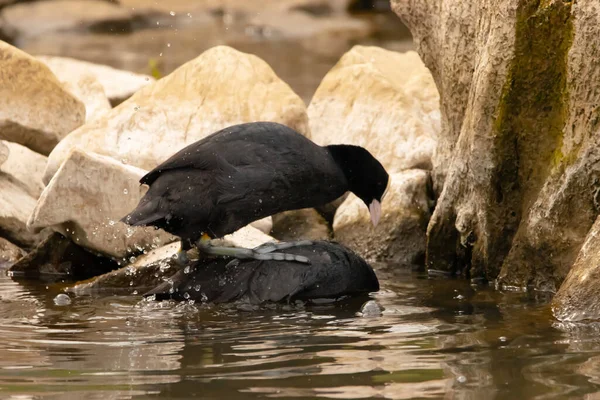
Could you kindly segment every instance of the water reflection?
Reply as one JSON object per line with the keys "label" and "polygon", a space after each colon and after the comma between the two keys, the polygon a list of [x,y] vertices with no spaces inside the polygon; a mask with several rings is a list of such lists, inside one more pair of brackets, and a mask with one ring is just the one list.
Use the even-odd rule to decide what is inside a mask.
{"label": "water reflection", "polygon": [[156,303],[133,297],[75,297],[70,305],[58,306],[53,303],[57,287],[17,283],[4,276],[0,278],[0,334],[0,398],[17,398],[209,398],[385,398],[392,399],[431,398],[471,399],[492,398],[505,399],[594,398],[600,390],[600,355],[599,324],[560,324],[552,320],[545,296],[499,292],[450,280],[431,280],[378,266],[383,290],[373,296],[383,309],[381,316],[361,317],[358,312],[363,301],[311,306],[299,304],[248,309],[242,305],[215,306],[196,304]]}

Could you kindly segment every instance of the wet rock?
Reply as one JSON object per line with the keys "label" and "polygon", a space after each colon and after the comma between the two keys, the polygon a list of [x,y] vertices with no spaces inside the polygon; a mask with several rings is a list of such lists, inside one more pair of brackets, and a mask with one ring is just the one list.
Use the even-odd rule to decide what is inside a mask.
{"label": "wet rock", "polygon": [[326,220],[312,207],[307,209],[286,211],[273,216],[273,227],[271,235],[277,239],[283,241],[291,241],[300,239],[319,240],[326,240],[330,238],[330,229]]}
{"label": "wet rock", "polygon": [[77,148],[72,150],[65,161],[44,190],[28,221],[28,227],[35,231],[48,227],[71,239],[80,246],[110,256],[121,258],[137,250],[152,248],[176,240],[173,236],[161,230],[156,230],[151,227],[130,227],[118,220],[136,207],[148,187],[139,185],[139,179],[147,172],[138,168],[120,163],[112,158],[82,151]]}
{"label": "wet rock", "polygon": [[43,241],[32,251],[10,267],[8,272],[14,278],[40,279],[47,280],[80,280],[99,275],[118,268],[117,263],[107,258],[97,256],[76,245],[69,239],[55,232]]}
{"label": "wet rock", "polygon": [[598,290],[600,283],[600,218],[598,218],[590,230],[570,271],[553,299],[552,308],[553,314],[559,321],[574,322],[585,320],[600,320],[600,294]]}
{"label": "wet rock", "polygon": [[[131,258],[132,262],[127,266],[95,278],[87,282],[81,282],[67,289],[68,292],[78,295],[110,292],[111,293],[141,294],[161,284],[167,280],[181,269],[176,262],[176,254],[181,247],[180,242],[175,242],[150,251],[135,258]],[[235,246],[253,248],[267,242],[274,241],[273,238],[252,227],[247,226],[220,240],[212,242],[216,245]],[[197,254],[196,250],[191,250],[192,258]]]}
{"label": "wet rock", "polygon": [[10,266],[16,262],[26,254],[26,252],[14,244],[4,238],[0,238],[0,271]]}
{"label": "wet rock", "polygon": [[442,129],[434,161],[434,189],[440,195],[428,229],[427,264],[452,273],[468,272],[461,267],[469,265],[469,276],[495,280],[502,286],[532,287],[555,292],[576,259],[579,250],[600,209],[597,195],[600,187],[598,106],[600,98],[600,15],[597,3],[552,1],[544,2],[510,1],[452,2],[452,6],[440,8],[427,1],[393,1],[392,6],[411,30],[420,54],[432,73],[441,93]]}
{"label": "wet rock", "polygon": [[312,139],[319,144],[349,143],[366,147],[391,172],[396,172],[409,168],[431,169],[431,159],[440,129],[439,96],[432,77],[415,52],[399,53],[375,47],[355,46],[341,58],[337,64],[325,77],[311,100],[308,111]]}
{"label": "wet rock", "polygon": [[[19,144],[0,140],[0,171],[5,173],[15,178],[28,195],[35,199],[39,198],[45,186],[42,180],[43,173],[48,158]],[[6,158],[4,162],[1,161],[2,157],[1,153],[3,146],[6,150]]]}
{"label": "wet rock", "polygon": [[80,146],[88,151],[110,156],[144,169],[151,169],[183,147],[227,126],[238,123],[265,120],[283,123],[307,135],[308,125],[304,103],[285,83],[280,80],[266,63],[257,57],[237,51],[229,47],[217,46],[205,52],[195,59],[185,64],[166,77],[141,89],[130,98],[106,114],[71,133],[52,153],[49,159],[45,175],[45,182],[49,180],[74,146]]}
{"label": "wet rock", "polygon": [[419,268],[424,266],[426,238],[426,230],[431,212],[431,197],[429,175],[425,170],[409,170],[391,175],[391,183],[387,193],[382,203],[382,212],[380,221],[376,228],[373,228],[368,210],[363,201],[351,194],[338,209],[335,216],[333,228],[335,240],[353,249],[362,256],[370,260],[381,261],[388,261],[399,267],[410,268]]}
{"label": "wet rock", "polygon": [[3,42],[0,43],[0,104],[0,138],[22,144],[41,154],[48,154],[63,137],[83,123],[85,118],[85,106],[74,96],[62,87],[61,83],[44,64],[18,49]]}
{"label": "wet rock", "polygon": [[93,75],[101,85],[112,106],[116,106],[133,95],[136,92],[145,86],[154,82],[154,78],[150,76],[117,69],[104,65],[64,57],[44,56],[37,56],[38,59],[48,66],[61,81],[79,82],[88,75]]}
{"label": "wet rock", "polygon": [[87,0],[83,2],[75,0],[47,0],[49,1],[26,2],[2,8],[0,12],[0,29],[7,36],[17,41],[25,38],[39,36],[56,31],[73,31],[77,32],[86,31],[120,32],[131,31],[133,14],[130,10],[109,2],[100,0]]}

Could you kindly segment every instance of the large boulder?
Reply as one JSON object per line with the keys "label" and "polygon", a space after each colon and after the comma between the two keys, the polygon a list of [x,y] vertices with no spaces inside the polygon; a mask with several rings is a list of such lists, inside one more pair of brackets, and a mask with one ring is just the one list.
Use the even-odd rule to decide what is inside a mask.
{"label": "large boulder", "polygon": [[65,57],[45,56],[37,56],[38,59],[48,66],[61,81],[78,82],[89,75],[93,75],[103,88],[104,93],[113,107],[127,99],[143,87],[155,81],[153,77],[147,75],[116,69],[106,65],[92,63]]}
{"label": "large boulder", "polygon": [[380,221],[376,228],[372,226],[368,209],[362,200],[351,194],[338,209],[335,216],[333,227],[335,240],[353,249],[364,258],[376,261],[389,261],[400,267],[418,269],[424,266],[426,240],[426,229],[431,213],[432,203],[429,173],[423,170],[415,169],[396,173],[390,176],[391,182],[387,193],[382,203],[382,212]]}
{"label": "large boulder", "polygon": [[270,67],[258,57],[240,52],[226,46],[219,46],[208,50],[195,59],[185,64],[166,77],[139,90],[132,97],[101,117],[85,125],[73,132],[58,145],[49,158],[44,181],[49,181],[74,146],[79,146],[91,152],[109,156],[143,169],[151,169],[183,147],[227,126],[239,123],[263,120],[283,123],[304,134],[308,134],[307,116],[304,103],[285,83],[278,78]]}
{"label": "large boulder", "polygon": [[467,272],[472,277],[498,280],[498,284],[521,287],[533,286],[555,292],[568,272],[599,211],[600,173],[598,106],[600,98],[600,14],[596,2],[532,1],[528,0],[464,2],[448,0],[442,5],[422,0],[408,1],[394,0],[391,5],[411,30],[421,57],[431,71],[441,93],[442,129],[434,163],[434,180],[436,192],[440,195],[428,229],[427,264],[449,272]]}
{"label": "large boulder", "polygon": [[93,75],[88,74],[76,78],[76,80],[71,78],[64,80],[61,76],[57,75],[67,90],[77,97],[80,101],[84,103],[86,110],[86,122],[97,118],[111,109],[110,102],[105,94],[102,86]]}
{"label": "large boulder", "polygon": [[45,228],[49,228],[72,240],[75,244],[102,254],[119,258],[136,251],[147,250],[174,241],[174,237],[166,232],[149,227],[131,227],[118,221],[136,207],[148,187],[139,185],[139,180],[147,171],[117,161],[109,157],[87,152],[74,148],[44,190],[28,221],[29,230],[35,231]]}
{"label": "large boulder", "polygon": [[85,118],[85,106],[74,95],[67,91],[49,69],[44,64],[18,49],[12,46],[0,41],[0,109],[0,138],[24,145],[39,153],[47,155],[61,139],[84,122]]}
{"label": "large boulder", "polygon": [[335,66],[325,77],[314,95],[308,108],[308,112],[312,139],[321,145],[348,143],[366,147],[391,173],[410,168],[431,168],[431,159],[440,130],[439,96],[431,74],[415,52],[399,53],[375,47],[355,46],[341,58]]}

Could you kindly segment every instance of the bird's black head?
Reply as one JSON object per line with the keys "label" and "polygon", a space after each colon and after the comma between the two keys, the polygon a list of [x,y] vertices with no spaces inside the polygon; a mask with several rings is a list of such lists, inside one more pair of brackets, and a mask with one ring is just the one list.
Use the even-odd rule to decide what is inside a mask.
{"label": "bird's black head", "polygon": [[345,174],[350,190],[366,204],[370,211],[372,224],[376,226],[381,215],[381,202],[389,185],[389,176],[385,169],[378,160],[374,157],[364,147],[349,145],[329,145],[327,147],[336,162]]}

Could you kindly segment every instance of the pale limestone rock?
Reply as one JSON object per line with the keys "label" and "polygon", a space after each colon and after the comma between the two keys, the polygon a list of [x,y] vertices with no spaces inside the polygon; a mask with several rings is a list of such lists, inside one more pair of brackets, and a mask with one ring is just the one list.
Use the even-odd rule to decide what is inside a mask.
{"label": "pale limestone rock", "polygon": [[86,152],[76,148],[71,150],[67,158],[44,190],[28,221],[28,227],[33,230],[49,227],[69,238],[78,245],[109,256],[122,257],[139,249],[148,249],[176,240],[173,236],[163,231],[148,227],[132,227],[118,221],[136,207],[148,187],[139,185],[139,179],[147,172],[136,167],[125,165],[109,157]]}
{"label": "pale limestone rock", "polygon": [[426,230],[431,212],[430,181],[429,175],[426,171],[414,169],[401,172],[390,175],[391,182],[387,193],[382,203],[382,212],[379,224],[374,228],[371,223],[368,209],[362,200],[351,194],[338,209],[335,216],[333,227],[335,240],[351,248],[365,258],[375,261],[389,261],[400,267],[417,268],[423,266],[425,254],[426,236]]}
{"label": "pale limestone rock", "polygon": [[28,217],[35,207],[36,199],[29,194],[23,184],[17,179],[11,175],[4,172],[0,171],[0,230],[6,238],[22,246],[31,247],[37,242],[38,236],[28,231],[26,226]]}
{"label": "pale limestone rock", "polygon": [[[4,163],[0,162],[0,171],[10,175],[18,181],[22,187],[32,198],[37,199],[41,194],[45,186],[42,180],[43,173],[48,158],[19,144],[0,140],[0,153],[3,146],[7,150],[8,156]],[[0,159],[3,157],[0,155]]]}
{"label": "pale limestone rock", "polygon": [[9,155],[9,150],[4,141],[0,141],[0,166],[8,159]]}
{"label": "pale limestone rock", "polygon": [[13,264],[25,255],[25,251],[20,248],[9,241],[5,239],[0,237],[0,270],[1,270]]}
{"label": "pale limestone rock", "polygon": [[44,64],[18,49],[0,41],[0,100],[0,138],[22,144],[41,154],[48,154],[61,139],[84,122],[85,116],[85,106],[74,96],[63,88],[60,82]]}
{"label": "pale limestone rock", "polygon": [[312,139],[322,145],[345,143],[366,147],[390,172],[396,172],[409,168],[431,168],[431,159],[440,129],[439,96],[431,75],[415,52],[399,53],[375,47],[355,46],[341,58],[334,68],[325,76],[309,105],[308,112]]}
{"label": "pale limestone rock", "polygon": [[266,234],[270,233],[273,227],[273,220],[271,216],[269,216],[256,221],[255,221],[250,224],[253,227]]}
{"label": "pale limestone rock", "polygon": [[598,290],[600,282],[600,217],[598,217],[590,230],[570,271],[553,299],[552,310],[555,317],[559,320],[567,322],[575,322],[585,320],[600,320],[600,291]]}
{"label": "pale limestone rock", "polygon": [[86,123],[102,115],[111,109],[110,103],[104,92],[102,85],[99,83],[93,75],[89,74],[78,77],[77,80],[64,80],[59,76],[65,88],[74,95],[82,102],[84,103],[86,110]]}
{"label": "pale limestone rock", "polygon": [[441,94],[442,130],[434,161],[434,188],[439,197],[428,228],[427,264],[450,273],[468,274],[472,278],[496,279],[499,286],[533,287],[550,292],[555,292],[568,272],[599,210],[600,174],[600,130],[598,124],[598,106],[600,100],[600,5],[596,2],[568,2],[553,0],[541,2],[515,1],[495,1],[463,2],[452,0],[437,2],[392,0],[393,8],[411,30],[421,57],[431,71]]}
{"label": "pale limestone rock", "polygon": [[49,67],[60,80],[77,82],[83,77],[90,74],[93,75],[102,86],[105,94],[112,105],[118,105],[143,87],[153,83],[155,79],[147,75],[116,69],[106,65],[92,63],[65,57],[45,56],[37,56],[37,58]]}
{"label": "pale limestone rock", "polygon": [[185,146],[205,137],[213,132],[234,124],[255,121],[272,121],[282,123],[306,135],[309,131],[304,103],[287,85],[279,79],[268,65],[258,57],[240,52],[226,46],[217,46],[205,52],[195,59],[185,64],[166,77],[139,90],[132,97],[101,117],[85,125],[73,132],[57,146],[49,158],[44,180],[48,181],[73,147],[78,146],[92,152],[112,157],[143,169],[151,169]]}
{"label": "pale limestone rock", "polygon": [[[159,285],[179,270],[175,260],[180,247],[180,242],[175,242],[152,250],[138,257],[130,264],[125,267],[94,278],[87,282],[77,284],[66,290],[77,295],[105,292],[135,294],[141,294]],[[212,241],[216,245],[220,245],[253,248],[265,243],[276,241],[273,238],[250,226],[246,226],[230,235],[226,235],[223,239]]]}
{"label": "pale limestone rock", "polygon": [[73,30],[78,31],[89,29],[99,28],[103,26],[124,29],[129,27],[133,15],[129,9],[101,0],[88,0],[84,1],[72,0],[51,0],[35,2],[25,2],[3,8],[0,12],[0,19],[2,23],[2,30],[9,36],[14,38],[35,37],[51,32]]}

